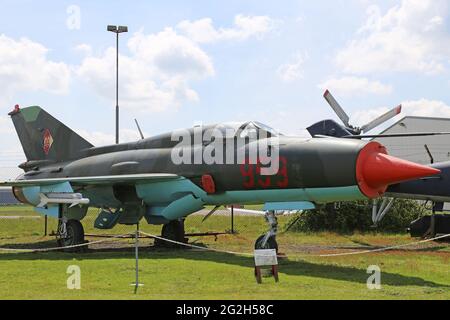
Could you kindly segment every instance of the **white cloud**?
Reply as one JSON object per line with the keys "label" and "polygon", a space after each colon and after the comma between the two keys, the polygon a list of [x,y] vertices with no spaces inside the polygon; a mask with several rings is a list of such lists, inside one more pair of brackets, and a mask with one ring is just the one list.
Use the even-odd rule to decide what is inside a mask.
{"label": "white cloud", "polygon": [[389,111],[389,108],[385,107],[380,107],[378,108],[367,109],[365,110],[360,110],[353,113],[350,118],[350,123],[355,126],[360,127],[366,124],[375,119],[379,116]]}
{"label": "white cloud", "polygon": [[14,132],[14,128],[11,119],[8,118],[10,117],[4,116],[0,116],[0,134],[11,134]]}
{"label": "white cloud", "polygon": [[16,178],[23,171],[16,167],[17,165],[25,161],[25,156],[19,140],[11,120],[8,116],[0,116],[0,135],[3,137],[2,142],[0,164],[0,180],[6,180]]}
{"label": "white cloud", "polygon": [[445,103],[441,101],[435,100],[419,99],[421,100],[410,101],[406,101],[402,103],[403,108],[401,113],[404,115],[416,116],[439,117],[445,117],[450,118],[450,106]]}
{"label": "white cloud", "polygon": [[303,70],[302,68],[304,63],[307,56],[306,54],[297,54],[294,58],[292,62],[284,64],[278,67],[277,72],[278,75],[282,81],[287,82],[292,82],[299,79],[303,78]]}
{"label": "white cloud", "polygon": [[[121,106],[128,108],[134,108],[144,111],[160,111],[179,106],[182,102],[198,100],[198,95],[189,85],[190,81],[201,79],[214,75],[214,67],[211,59],[195,42],[184,36],[179,35],[171,28],[167,28],[158,33],[146,35],[142,32],[135,33],[128,42],[128,48],[131,53],[130,56],[120,55],[120,75],[121,87],[120,94]],[[77,74],[83,79],[100,95],[107,99],[114,99],[115,85],[115,79],[114,75],[116,54],[115,48],[110,47],[100,57],[90,56],[85,58],[77,70]]]}
{"label": "white cloud", "polygon": [[380,9],[376,6],[370,6],[367,11],[368,15],[366,23],[358,32],[356,38],[350,41],[346,47],[338,52],[336,59],[336,63],[344,72],[358,74],[386,71],[411,71],[429,74],[439,73],[445,70],[450,52],[450,37],[445,27],[445,19],[448,12],[448,2],[444,0],[403,0],[400,5],[395,6],[382,15]]}
{"label": "white cloud", "polygon": [[234,26],[231,28],[220,28],[218,29],[213,26],[213,22],[211,18],[205,18],[193,21],[186,20],[182,21],[177,25],[177,29],[195,42],[202,43],[207,43],[225,40],[235,40],[242,41],[252,37],[260,38],[268,32],[274,29],[276,22],[267,16],[245,16],[240,14],[235,16],[234,21]]}
{"label": "white cloud", "polygon": [[434,17],[430,19],[428,23],[425,25],[423,30],[426,32],[435,30],[436,29],[443,24],[444,21],[442,17],[440,16],[434,16]]}
{"label": "white cloud", "polygon": [[370,81],[369,79],[361,77],[347,76],[348,77],[335,78],[331,78],[320,84],[319,83],[319,88],[324,90],[328,89],[334,93],[344,96],[370,94],[384,95],[388,94],[392,92],[392,86],[383,84],[377,81]]}
{"label": "white cloud", "polygon": [[[450,118],[450,106],[444,102],[436,100],[421,99],[417,100],[406,101],[402,102],[402,110],[401,114],[396,117],[399,118],[406,116],[413,116],[436,117]],[[362,125],[374,119],[390,109],[386,107],[382,107],[380,108],[375,108],[366,110],[362,110],[357,112],[352,115],[350,122],[356,125]]]}
{"label": "white cloud", "polygon": [[[99,146],[110,145],[115,143],[115,134],[112,134],[99,131],[90,131],[79,129],[81,130],[76,130],[77,133],[95,146]],[[138,131],[131,129],[120,129],[120,142],[133,142],[141,139]],[[144,133],[144,137],[148,137],[148,134]]]}
{"label": "white cloud", "polygon": [[0,38],[0,85],[3,95],[11,95],[19,91],[39,91],[41,90],[56,94],[63,94],[68,92],[71,75],[69,66],[64,63],[51,61],[47,57],[48,49],[43,45],[25,38],[17,40],[10,38],[1,33]]}
{"label": "white cloud", "polygon": [[92,47],[90,45],[86,44],[80,44],[76,46],[75,46],[74,50],[79,52],[85,55],[90,56],[92,53]]}

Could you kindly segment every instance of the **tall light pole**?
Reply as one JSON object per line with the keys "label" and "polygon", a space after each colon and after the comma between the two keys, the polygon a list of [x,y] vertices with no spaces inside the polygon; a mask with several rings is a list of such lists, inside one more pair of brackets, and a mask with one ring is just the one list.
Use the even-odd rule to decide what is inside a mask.
{"label": "tall light pole", "polygon": [[128,32],[128,27],[126,26],[120,26],[108,25],[106,30],[112,32],[116,33],[116,144],[120,143],[119,142],[119,108],[118,97],[119,75],[119,34],[122,33]]}

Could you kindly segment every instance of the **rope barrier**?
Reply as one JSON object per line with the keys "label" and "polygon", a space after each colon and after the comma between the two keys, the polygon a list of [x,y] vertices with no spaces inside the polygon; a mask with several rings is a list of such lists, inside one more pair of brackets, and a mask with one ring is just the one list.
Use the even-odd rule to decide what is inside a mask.
{"label": "rope barrier", "polygon": [[[331,254],[321,254],[317,255],[309,254],[304,254],[300,256],[308,257],[330,257],[351,255],[364,254],[378,252],[386,251],[409,246],[420,244],[437,240],[445,238],[450,237],[450,233],[432,238],[410,243],[392,246],[375,249],[369,250],[365,250],[350,252],[339,253]],[[209,248],[185,243],[173,240],[150,234],[140,231],[141,234],[157,239],[161,240],[175,244],[202,250],[215,252],[247,256],[254,256],[254,253],[238,252]]]}
{"label": "rope barrier", "polygon": [[433,241],[445,238],[450,237],[450,234],[445,234],[447,235],[443,235],[432,238],[405,244],[397,245],[386,247],[376,249],[351,252],[341,253],[330,254],[326,254],[318,255],[320,257],[329,257],[344,256],[361,254],[379,252],[397,249],[400,248],[409,246],[416,245]]}
{"label": "rope barrier", "polygon": [[42,252],[57,251],[61,250],[77,248],[86,246],[94,244],[97,244],[110,241],[112,238],[112,240],[116,240],[122,238],[126,236],[129,236],[129,234],[126,234],[122,235],[112,236],[108,239],[99,240],[91,242],[86,242],[86,243],[68,246],[60,247],[47,248],[27,249],[4,248],[0,247],[0,251],[12,252],[27,253]]}
{"label": "rope barrier", "polygon": [[[349,252],[326,254],[320,254],[316,255],[312,254],[304,254],[300,256],[308,257],[332,257],[353,255],[366,254],[391,250],[426,243],[445,238],[450,237],[450,233],[432,238],[414,242],[386,247],[375,249],[364,250]],[[38,252],[46,252],[77,248],[95,244],[103,243],[112,240],[116,240],[131,235],[129,234],[119,235],[109,237],[111,238],[69,246],[48,248],[26,249],[2,248],[0,246],[0,251],[29,253]],[[183,246],[207,251],[253,257],[253,253],[231,251],[227,250],[223,250],[199,246],[169,239],[158,236],[141,231],[138,232],[141,234],[156,239]]]}
{"label": "rope barrier", "polygon": [[157,239],[165,241],[171,243],[184,246],[202,250],[215,252],[222,253],[233,254],[238,255],[253,256],[253,253],[236,252],[232,251],[222,250],[205,247],[185,243],[169,239],[154,235],[146,233],[142,231],[139,232],[139,233],[146,236]]}

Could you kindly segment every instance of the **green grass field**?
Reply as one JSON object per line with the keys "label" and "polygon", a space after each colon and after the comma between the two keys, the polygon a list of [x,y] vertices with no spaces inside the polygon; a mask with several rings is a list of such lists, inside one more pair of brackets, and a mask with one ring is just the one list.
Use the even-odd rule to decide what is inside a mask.
{"label": "green grass field", "polygon": [[[450,251],[448,243],[438,242],[378,253],[337,257],[317,257],[323,253],[349,252],[356,249],[407,243],[415,241],[405,234],[362,234],[358,233],[345,235],[324,232],[311,234],[283,232],[278,237],[280,249],[288,257],[280,260],[280,282],[276,283],[270,278],[264,278],[261,285],[256,284],[253,274],[253,261],[251,257],[194,250],[163,250],[152,247],[153,240],[143,238],[140,259],[140,279],[145,285],[135,294],[131,284],[134,280],[134,253],[131,240],[112,241],[103,248],[95,246],[83,255],[58,252],[48,253],[0,253],[0,299],[7,299],[329,299],[450,299],[450,270],[449,265]],[[49,247],[54,245],[54,238],[43,236],[43,219],[22,218],[9,220],[0,218],[0,247],[21,248]],[[240,217],[235,218],[238,235],[220,235],[215,242],[214,237],[191,238],[190,242],[218,249],[251,253],[255,238],[266,229],[264,219],[256,217]],[[213,216],[202,224],[200,216],[193,216],[187,219],[186,232],[221,231],[229,229],[229,216]],[[70,265],[78,265],[81,269],[81,290],[69,290],[65,284],[69,275],[65,272]],[[365,284],[369,275],[366,271],[369,265],[378,265],[381,269],[381,290],[369,290]],[[0,208],[0,215],[30,216],[35,215],[29,208]],[[134,231],[133,227],[118,226],[109,233],[126,233]],[[159,235],[160,227],[142,225],[142,230]],[[94,233],[91,220],[87,219],[85,225],[86,233]],[[291,217],[280,217],[281,230]],[[49,230],[55,229],[55,222],[49,219]]]}

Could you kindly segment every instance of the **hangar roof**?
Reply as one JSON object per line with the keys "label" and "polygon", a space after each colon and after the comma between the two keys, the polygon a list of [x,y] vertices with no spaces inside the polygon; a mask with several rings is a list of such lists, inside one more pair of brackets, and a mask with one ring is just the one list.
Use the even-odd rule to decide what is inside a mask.
{"label": "hangar roof", "polygon": [[[422,164],[429,164],[431,160],[425,149],[425,145],[427,145],[433,157],[434,162],[450,161],[450,136],[444,135],[440,136],[409,137],[381,138],[375,139],[387,147],[389,154]],[[450,118],[429,117],[411,116],[406,116],[382,131],[380,134],[406,133],[419,132],[450,132]]]}
{"label": "hangar roof", "polygon": [[[382,134],[395,133],[390,130],[398,126],[402,123],[406,121],[413,120],[419,120],[419,123],[422,119],[424,123],[426,122],[435,121],[433,122],[439,121],[450,122],[450,118],[431,117],[417,116],[406,116],[404,117],[380,132],[380,134]],[[450,128],[450,123],[449,125],[449,130]]]}

